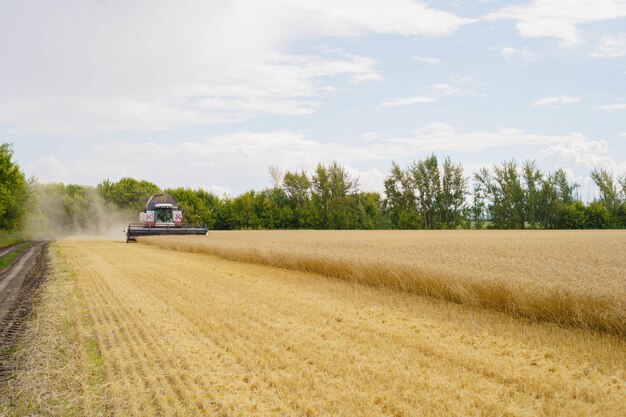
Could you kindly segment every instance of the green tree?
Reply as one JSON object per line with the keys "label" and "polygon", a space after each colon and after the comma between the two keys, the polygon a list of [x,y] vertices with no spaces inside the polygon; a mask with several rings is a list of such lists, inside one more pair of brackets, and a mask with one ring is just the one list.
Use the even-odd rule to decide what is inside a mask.
{"label": "green tree", "polygon": [[358,181],[352,178],[345,168],[335,162],[327,166],[318,163],[315,173],[312,178],[312,199],[321,214],[323,228],[330,229],[344,229],[355,228],[355,224],[358,224],[358,214],[354,212],[358,207],[354,202],[351,196],[358,192]]}
{"label": "green tree", "polygon": [[282,178],[282,189],[287,197],[287,202],[290,206],[292,219],[290,228],[315,228],[318,222],[318,218],[315,214],[315,207],[311,201],[311,188],[312,184],[306,173],[303,170],[299,172],[295,171],[294,172],[286,171]]}
{"label": "green tree", "polygon": [[294,212],[288,196],[283,189],[277,186],[270,189],[267,189],[256,195],[260,201],[261,211],[260,215],[263,229],[290,229],[295,228],[296,222],[294,218]]}
{"label": "green tree", "polygon": [[[578,228],[578,224],[581,216],[579,209],[584,206],[578,201],[575,195],[578,185],[570,182],[565,171],[559,167],[555,172],[548,174],[540,180],[540,186],[538,194],[536,209],[536,218],[540,226],[545,229],[564,228]],[[567,218],[571,219],[566,221]]]}
{"label": "green tree", "polygon": [[19,228],[24,217],[25,212],[28,199],[28,186],[24,175],[17,164],[13,160],[13,150],[10,144],[4,143],[0,145],[0,230],[4,230],[11,231]]}
{"label": "green tree", "polygon": [[382,204],[384,214],[393,228],[423,228],[427,229],[448,228],[455,228],[465,223],[465,212],[467,208],[467,180],[463,175],[463,169],[461,164],[454,164],[447,156],[440,168],[437,157],[433,154],[425,159],[414,162],[404,171],[394,161],[384,184],[386,196]]}
{"label": "green tree", "polygon": [[575,202],[577,198],[576,195],[578,187],[578,184],[570,182],[568,178],[567,174],[563,169],[559,167],[555,171],[552,175],[557,194],[558,200],[561,204],[571,204]]}
{"label": "green tree", "polygon": [[496,181],[489,168],[483,166],[478,172],[473,175],[476,183],[474,194],[480,196],[480,201],[486,207],[486,211],[493,227],[497,229],[502,229],[507,228],[508,224],[506,215],[507,209],[505,202],[505,196],[501,184]]}
{"label": "green tree", "polygon": [[541,183],[536,210],[536,216],[542,228],[547,229],[558,228],[558,220],[556,215],[560,204],[559,196],[559,192],[554,173],[549,173]]}
{"label": "green tree", "polygon": [[521,229],[525,229],[525,218],[526,204],[523,187],[521,182],[521,178],[518,171],[518,167],[516,162],[513,160],[509,162],[505,162],[499,167],[495,167],[496,180],[502,188],[502,192],[504,196],[504,205],[506,209],[507,224],[507,228],[512,229],[516,228]]}
{"label": "green tree", "polygon": [[382,203],[382,212],[392,228],[397,229],[417,229],[422,227],[422,220],[418,213],[414,186],[410,175],[401,169],[397,163],[392,162],[392,167],[389,174],[384,180],[385,198]]}
{"label": "green tree", "polygon": [[285,172],[282,182],[282,186],[290,200],[294,204],[294,208],[298,210],[303,207],[306,201],[310,199],[310,192],[311,182],[306,174],[303,170],[299,172]]}
{"label": "green tree", "polygon": [[626,201],[626,175],[622,175],[624,176],[618,177],[618,182],[620,186],[620,198],[622,201],[622,202]]}
{"label": "green tree", "polygon": [[478,172],[474,174],[474,183],[472,195],[472,204],[470,209],[471,219],[476,229],[482,229],[489,210],[488,209],[488,199],[491,194],[491,177],[488,169],[483,167]]}
{"label": "green tree", "polygon": [[569,204],[560,204],[558,208],[556,228],[561,229],[582,229],[587,227],[588,219],[588,213],[587,209],[582,202],[576,201]]}
{"label": "green tree", "polygon": [[600,196],[598,202],[604,206],[608,211],[611,219],[610,222],[613,227],[618,227],[620,222],[619,218],[621,202],[620,197],[622,193],[623,186],[619,177],[616,182],[613,178],[613,175],[608,171],[604,169],[594,169],[591,173],[591,178],[600,191]]}
{"label": "green tree", "polygon": [[379,229],[383,227],[382,220],[382,203],[380,194],[375,192],[362,192],[357,194],[360,217],[360,222],[359,229],[366,229],[368,230]]}
{"label": "green tree", "polygon": [[525,215],[526,203],[524,190],[521,181],[521,177],[518,171],[517,162],[513,161],[506,161],[499,165],[494,165],[492,173],[488,168],[483,168],[473,176],[483,197],[484,196],[489,214],[494,227],[498,229],[521,229],[525,227]]}
{"label": "green tree", "polygon": [[183,213],[183,219],[186,224],[205,225],[210,229],[214,228],[217,221],[216,216],[217,207],[219,206],[219,198],[214,194],[206,191],[202,189],[194,190],[187,188],[178,188],[174,189],[167,189],[163,192],[169,193],[178,203],[180,208]]}
{"label": "green tree", "polygon": [[587,207],[587,219],[586,228],[593,229],[606,229],[611,227],[611,214],[608,208],[603,204],[599,202],[591,202]]}
{"label": "green tree", "polygon": [[441,178],[442,178],[440,195],[437,198],[441,224],[447,228],[452,229],[464,223],[463,214],[467,206],[466,202],[467,190],[467,180],[463,175],[463,168],[461,164],[453,164],[449,157],[446,157],[443,164]]}
{"label": "green tree", "polygon": [[132,178],[126,177],[116,182],[112,182],[107,179],[100,183],[97,187],[99,192],[106,201],[114,204],[118,207],[124,209],[129,209],[138,212],[142,210],[150,196],[160,193],[159,187],[153,183],[143,180],[139,181]]}
{"label": "green tree", "polygon": [[617,209],[613,219],[614,227],[621,228],[626,228],[626,201],[622,201]]}
{"label": "green tree", "polygon": [[262,223],[260,216],[260,211],[258,203],[257,192],[253,190],[250,190],[230,200],[228,204],[229,206],[227,222],[228,229],[261,229]]}
{"label": "green tree", "polygon": [[600,196],[599,201],[609,210],[617,204],[619,192],[618,193],[617,185],[614,180],[612,174],[608,171],[604,169],[594,169],[591,173],[591,178],[600,191]]}
{"label": "green tree", "polygon": [[441,175],[439,169],[437,157],[433,154],[425,159],[415,162],[410,166],[409,171],[411,175],[415,191],[418,211],[423,220],[423,229],[435,229],[439,227],[439,203],[441,191]]}
{"label": "green tree", "polygon": [[318,164],[312,178],[311,184],[312,196],[312,200],[320,215],[323,228],[329,228],[330,208],[331,195],[329,174],[327,169],[323,164]]}
{"label": "green tree", "polygon": [[534,160],[528,160],[530,161],[525,161],[522,167],[522,174],[525,185],[526,217],[531,229],[535,229],[538,225],[538,207],[540,199],[541,184],[543,180],[543,173],[538,169]]}

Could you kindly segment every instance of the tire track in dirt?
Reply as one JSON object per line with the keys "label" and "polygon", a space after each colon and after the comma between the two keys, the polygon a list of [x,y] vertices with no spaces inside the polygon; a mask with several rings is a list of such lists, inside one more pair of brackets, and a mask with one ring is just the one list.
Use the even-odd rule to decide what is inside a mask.
{"label": "tire track in dirt", "polygon": [[[11,378],[15,370],[14,355],[18,347],[18,342],[25,328],[25,320],[31,310],[38,287],[46,278],[48,271],[48,256],[45,246],[46,242],[37,242],[14,260],[8,268],[0,273],[0,386]],[[4,250],[4,255],[16,249],[18,245],[13,245],[12,247]]]}

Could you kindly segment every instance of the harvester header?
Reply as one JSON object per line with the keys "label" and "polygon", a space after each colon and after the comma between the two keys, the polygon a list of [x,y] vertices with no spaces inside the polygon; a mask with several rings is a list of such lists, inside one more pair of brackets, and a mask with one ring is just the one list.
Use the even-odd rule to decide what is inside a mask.
{"label": "harvester header", "polygon": [[126,241],[136,241],[136,237],[143,236],[166,235],[206,235],[208,230],[206,225],[194,226],[189,226],[184,224],[182,211],[180,211],[177,201],[169,194],[164,193],[151,196],[144,207],[144,211],[139,214],[139,223],[130,223],[128,227],[125,231],[126,235]]}

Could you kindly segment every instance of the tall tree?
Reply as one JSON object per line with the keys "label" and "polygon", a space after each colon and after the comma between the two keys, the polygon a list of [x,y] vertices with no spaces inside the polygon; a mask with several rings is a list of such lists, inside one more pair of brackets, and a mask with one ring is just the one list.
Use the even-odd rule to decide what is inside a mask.
{"label": "tall tree", "polygon": [[274,166],[269,166],[268,170],[273,188],[279,188],[282,182],[283,177],[283,173],[278,167]]}
{"label": "tall tree", "polygon": [[502,191],[505,197],[506,204],[508,211],[507,215],[508,219],[508,228],[512,229],[516,228],[525,229],[525,212],[526,212],[524,192],[516,161],[512,161],[503,163],[500,170],[496,170],[496,176],[503,185]]}
{"label": "tall tree", "polygon": [[353,200],[350,197],[358,192],[358,180],[352,178],[346,169],[336,162],[334,162],[329,165],[318,164],[315,173],[312,178],[312,199],[321,212],[324,228],[335,229],[339,229],[354,228],[355,222],[358,222],[358,217],[355,213],[356,207]]}
{"label": "tall tree", "polygon": [[549,173],[542,181],[539,193],[536,211],[537,218],[542,228],[547,229],[551,229],[557,227],[557,211],[560,203],[559,190],[555,173]]}
{"label": "tall tree", "polygon": [[303,207],[306,201],[310,199],[310,192],[311,182],[305,172],[302,169],[300,172],[294,171],[295,172],[286,171],[283,177],[282,182],[283,188],[287,194],[290,200],[294,204],[294,208],[298,210]]}
{"label": "tall tree", "polygon": [[[608,210],[610,217],[610,223],[611,227],[626,227],[626,177],[618,177],[614,179],[612,173],[604,169],[596,169],[591,172],[592,179],[600,191],[599,203],[603,205]],[[599,209],[594,212],[599,214]]]}
{"label": "tall tree", "polygon": [[315,205],[318,209],[325,229],[328,228],[328,220],[330,216],[330,211],[331,191],[329,175],[326,167],[320,163],[317,166],[314,174],[313,174],[311,183],[312,195]]}
{"label": "tall tree", "polygon": [[577,190],[579,185],[575,183],[571,183],[568,178],[567,173],[560,167],[558,167],[553,174],[559,200],[560,203],[565,204],[573,204],[580,197],[577,197]]}
{"label": "tall tree", "polygon": [[467,185],[467,180],[463,175],[463,168],[461,164],[453,164],[450,158],[446,157],[443,164],[441,179],[442,177],[441,190],[438,199],[438,205],[440,213],[441,224],[449,229],[453,229],[463,223],[462,215],[466,207]]}
{"label": "tall tree", "polygon": [[13,230],[19,228],[25,213],[26,206],[28,199],[28,186],[24,175],[17,164],[13,160],[13,150],[10,144],[4,143],[0,145],[0,230]]}
{"label": "tall tree", "polygon": [[439,227],[439,220],[438,216],[439,212],[438,200],[441,193],[441,177],[439,169],[437,157],[433,154],[425,159],[413,163],[409,169],[413,182],[416,193],[416,197],[418,210],[423,220],[423,229],[434,229]]}
{"label": "tall tree", "polygon": [[159,186],[144,180],[139,181],[132,178],[126,177],[116,182],[112,182],[107,179],[101,182],[97,187],[100,193],[105,200],[114,204],[118,207],[124,209],[130,209],[134,211],[140,211],[146,203],[149,197],[160,192]]}
{"label": "tall tree", "polygon": [[292,228],[315,228],[318,220],[315,208],[311,201],[311,189],[312,183],[305,171],[301,170],[300,172],[296,171],[292,172],[286,171],[282,179],[282,188],[287,195],[287,199],[292,211]]}
{"label": "tall tree", "polygon": [[489,220],[493,222],[495,227],[504,228],[504,225],[499,224],[500,216],[496,214],[494,217],[495,208],[499,207],[500,205],[501,196],[499,195],[489,168],[485,167],[481,167],[478,172],[474,173],[474,209],[473,207],[474,216],[478,219],[482,219],[482,214],[487,214]]}
{"label": "tall tree", "polygon": [[543,181],[543,174],[536,165],[535,160],[528,160],[523,163],[522,170],[522,176],[525,184],[526,214],[526,218],[531,228],[534,229],[538,226],[538,208],[540,197],[541,182]]}
{"label": "tall tree", "polygon": [[382,203],[383,212],[388,219],[392,228],[403,229],[414,229],[421,228],[422,224],[422,220],[418,213],[417,208],[414,184],[410,175],[401,169],[397,163],[392,162],[392,166],[389,174],[384,181],[385,197]]}
{"label": "tall tree", "polygon": [[375,192],[362,192],[354,196],[358,198],[359,216],[359,224],[357,228],[370,230],[375,229],[379,229],[383,227],[382,220],[382,203],[380,194]]}
{"label": "tall tree", "polygon": [[294,219],[294,211],[290,203],[288,195],[282,188],[276,187],[262,191],[256,195],[261,201],[261,211],[262,227],[265,229],[288,229],[295,228],[297,222]]}
{"label": "tall tree", "polygon": [[473,175],[482,196],[484,196],[489,214],[494,227],[498,229],[512,229],[525,227],[525,210],[526,204],[524,191],[516,162],[512,160],[493,166],[493,172],[484,167],[479,172]]}
{"label": "tall tree", "polygon": [[471,205],[468,210],[469,214],[469,219],[473,224],[475,229],[483,229],[485,211],[486,209],[486,198],[485,191],[482,186],[480,182],[475,182],[474,185],[472,195],[472,201]]}
{"label": "tall tree", "polygon": [[600,196],[599,200],[610,212],[614,211],[619,202],[619,191],[611,173],[604,169],[594,169],[591,173],[591,178],[600,191]]}
{"label": "tall tree", "polygon": [[216,216],[217,207],[219,204],[219,198],[214,194],[201,189],[195,190],[180,187],[173,189],[167,189],[163,191],[168,193],[174,197],[183,213],[185,223],[190,224],[205,224],[210,230],[214,227],[217,221]]}
{"label": "tall tree", "polygon": [[618,182],[620,185],[620,197],[623,202],[626,201],[626,175],[622,175],[624,176],[618,177]]}

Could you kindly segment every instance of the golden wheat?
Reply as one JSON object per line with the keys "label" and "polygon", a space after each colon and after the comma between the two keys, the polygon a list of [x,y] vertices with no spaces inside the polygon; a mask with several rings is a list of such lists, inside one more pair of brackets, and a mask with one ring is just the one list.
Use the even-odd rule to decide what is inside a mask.
{"label": "golden wheat", "polygon": [[626,337],[626,231],[440,231],[429,232],[395,231],[255,231],[251,232],[212,232],[209,237],[156,237],[140,239],[145,243],[168,249],[193,252],[202,252],[230,259],[316,273],[369,284],[380,285],[468,305],[503,311],[512,315],[601,330]]}
{"label": "golden wheat", "polygon": [[[509,415],[529,416],[626,415],[626,345],[621,338],[584,329],[563,328],[551,323],[535,323],[503,314],[391,290],[325,278],[319,275],[230,261],[201,254],[168,251],[146,246],[112,242],[58,241],[57,261],[71,272],[67,294],[76,294],[60,305],[61,322],[74,323],[64,351],[80,351],[92,341],[105,383],[51,385],[53,393],[30,389],[45,384],[47,375],[36,370],[59,364],[40,353],[23,373],[41,376],[40,380],[18,377],[21,402],[37,404],[41,413],[49,415],[46,399],[52,397],[83,405],[86,392],[103,389],[95,402],[103,405],[92,410],[76,406],[79,415],[187,416],[194,415],[245,416],[350,416]],[[89,355],[73,354],[69,380],[80,380],[90,373]],[[32,324],[35,341],[49,336],[37,331],[40,315]],[[47,356],[59,359],[55,344]],[[57,298],[46,296],[46,304]]]}

